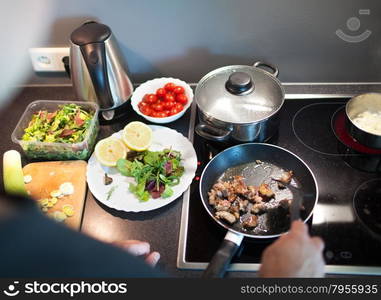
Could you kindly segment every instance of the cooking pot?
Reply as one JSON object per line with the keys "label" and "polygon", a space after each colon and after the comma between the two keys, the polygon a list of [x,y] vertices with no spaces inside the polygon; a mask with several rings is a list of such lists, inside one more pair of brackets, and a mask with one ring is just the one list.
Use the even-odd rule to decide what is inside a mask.
{"label": "cooking pot", "polygon": [[[356,117],[360,114],[365,112],[381,114],[381,93],[367,93],[365,94],[359,95],[349,100],[346,105],[346,114],[347,120],[346,124],[349,134],[356,140],[363,145],[372,148],[381,149],[381,134],[372,133],[363,128],[356,125],[354,121]],[[379,122],[381,123],[381,119]]]}
{"label": "cooking pot", "polygon": [[[276,67],[270,64],[258,61],[253,66],[243,65],[234,65],[222,67],[212,71],[203,77],[197,85],[195,92],[195,100],[199,110],[200,123],[196,126],[195,130],[198,135],[209,140],[224,142],[242,143],[247,142],[264,142],[270,139],[277,131],[279,123],[279,112],[284,102],[284,97],[285,93],[281,83],[277,78],[279,71]],[[264,67],[269,71],[261,68]]]}

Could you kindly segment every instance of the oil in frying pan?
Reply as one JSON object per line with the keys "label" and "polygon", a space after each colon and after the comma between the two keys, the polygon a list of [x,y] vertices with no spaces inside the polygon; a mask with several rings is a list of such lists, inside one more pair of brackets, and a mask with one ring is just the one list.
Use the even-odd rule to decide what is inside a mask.
{"label": "oil in frying pan", "polygon": [[[248,208],[248,212],[241,216],[240,221],[232,225],[233,229],[249,234],[258,235],[271,235],[283,233],[289,229],[290,223],[289,211],[279,204],[284,199],[292,200],[293,194],[287,187],[282,189],[278,187],[278,183],[272,179],[275,178],[279,178],[287,171],[269,162],[256,161],[228,168],[218,179],[222,181],[231,181],[234,176],[242,176],[246,185],[252,185],[257,187],[263,183],[268,184],[274,193],[274,197],[266,203],[266,212],[258,215],[258,225],[253,229],[245,229],[242,225],[242,220],[243,220],[251,215],[250,210],[252,204],[249,204]],[[295,186],[301,186],[293,176],[291,184]]]}

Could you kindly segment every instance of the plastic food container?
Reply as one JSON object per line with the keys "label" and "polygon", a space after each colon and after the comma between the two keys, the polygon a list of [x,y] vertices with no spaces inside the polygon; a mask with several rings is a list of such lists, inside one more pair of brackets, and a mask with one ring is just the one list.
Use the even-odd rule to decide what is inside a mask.
{"label": "plastic food container", "polygon": [[[28,158],[33,159],[56,160],[67,160],[80,159],[84,160],[88,159],[94,147],[99,129],[99,123],[98,118],[99,106],[95,103],[89,102],[67,101],[45,100],[38,100],[29,104],[19,121],[11,136],[13,142],[19,144]],[[41,110],[46,110],[50,112],[57,110],[59,105],[74,104],[81,106],[85,110],[92,113],[94,116],[88,129],[85,137],[83,141],[78,143],[54,143],[34,141],[23,141],[22,138],[25,129],[31,120],[33,114]]]}

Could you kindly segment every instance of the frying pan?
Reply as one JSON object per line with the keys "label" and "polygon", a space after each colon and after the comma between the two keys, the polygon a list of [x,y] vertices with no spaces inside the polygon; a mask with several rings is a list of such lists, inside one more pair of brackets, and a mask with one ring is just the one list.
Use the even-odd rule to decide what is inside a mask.
{"label": "frying pan", "polygon": [[[228,230],[226,235],[218,251],[216,252],[202,277],[223,277],[231,261],[244,238],[263,239],[275,238],[287,232],[290,227],[290,221],[289,212],[284,209],[276,203],[282,196],[281,193],[286,193],[282,197],[291,199],[289,193],[293,194],[287,187],[281,191],[275,191],[274,208],[259,216],[259,225],[253,230],[247,230],[238,223],[230,224],[215,217],[215,208],[209,204],[208,193],[219,178],[225,180],[234,175],[243,175],[247,185],[258,185],[263,182],[271,185],[272,178],[279,177],[283,172],[292,170],[294,174],[293,181],[298,189],[300,200],[303,208],[300,214],[301,219],[305,222],[311,217],[318,198],[318,187],[315,177],[309,167],[298,156],[287,150],[278,146],[262,143],[247,143],[228,148],[214,157],[205,168],[200,178],[200,193],[203,204],[209,215],[221,226]],[[266,167],[256,168],[256,162]]]}

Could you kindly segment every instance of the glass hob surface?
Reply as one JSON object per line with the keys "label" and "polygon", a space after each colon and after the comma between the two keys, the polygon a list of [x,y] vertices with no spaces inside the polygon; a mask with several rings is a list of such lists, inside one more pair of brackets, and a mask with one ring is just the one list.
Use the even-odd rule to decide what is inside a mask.
{"label": "glass hob surface", "polygon": [[[380,155],[376,152],[371,157],[347,147],[339,140],[334,130],[335,118],[342,110],[348,99],[343,98],[337,99],[287,99],[280,113],[280,125],[278,134],[272,138],[269,142],[285,148],[295,153],[308,164],[315,175],[318,183],[319,193],[318,203],[309,222],[310,234],[321,236],[325,242],[324,256],[328,265],[369,266],[381,267],[381,188]],[[211,158],[229,145],[212,144],[194,133],[194,144],[197,154],[199,165],[195,179],[190,188],[190,196],[188,208],[184,258],[186,262],[205,263],[209,262],[222,241],[227,232],[212,220],[203,207],[199,194],[199,178],[205,166]],[[233,259],[232,263],[251,264],[259,263],[262,252],[273,240],[260,240],[245,238],[237,254]],[[196,115],[196,125],[198,119]]]}

